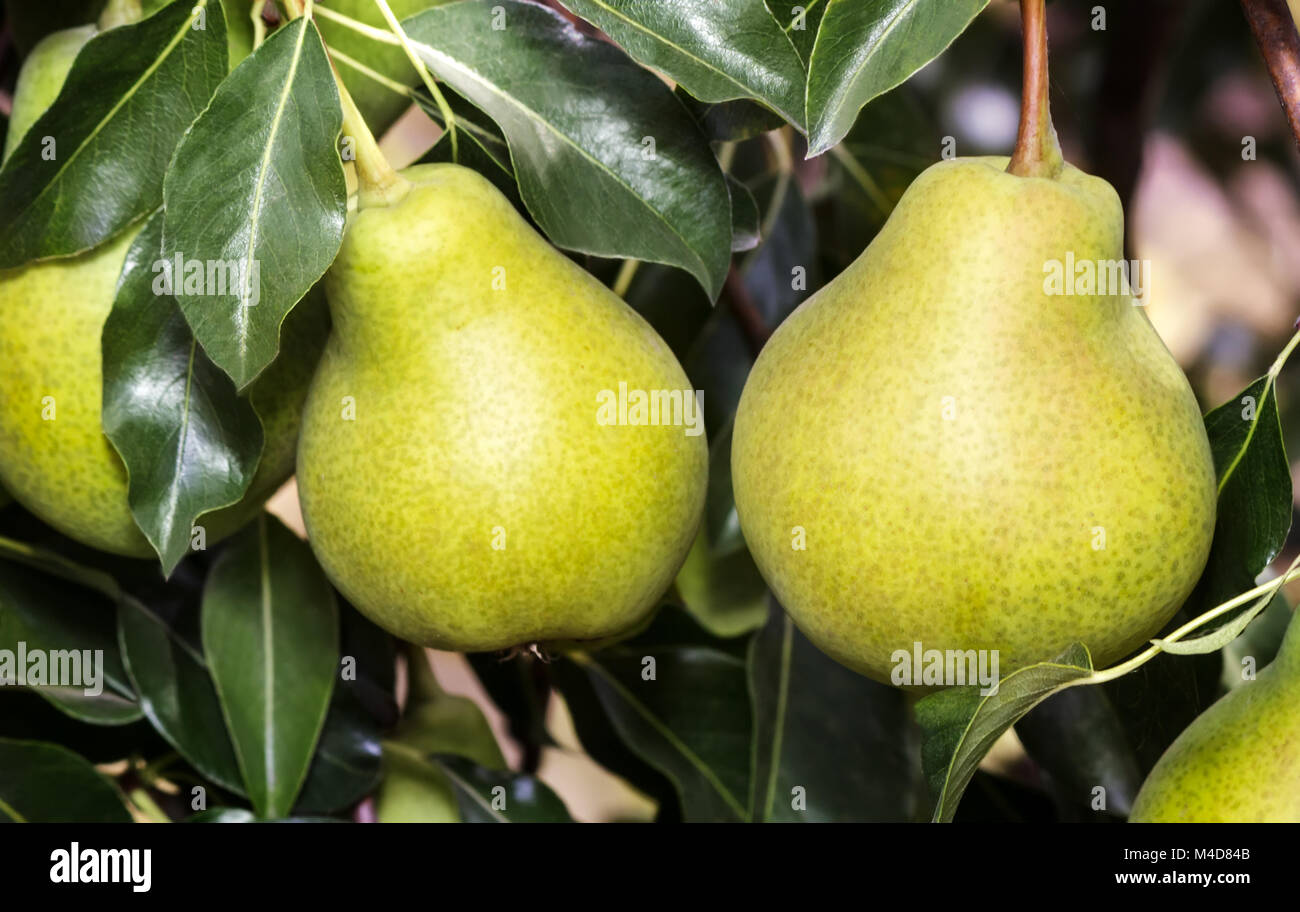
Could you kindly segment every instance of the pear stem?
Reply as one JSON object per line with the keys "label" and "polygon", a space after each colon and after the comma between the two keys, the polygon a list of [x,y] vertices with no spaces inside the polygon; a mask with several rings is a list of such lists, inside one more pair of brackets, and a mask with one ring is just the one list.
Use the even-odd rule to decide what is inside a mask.
{"label": "pear stem", "polygon": [[1021,0],[1024,46],[1023,82],[1021,116],[1016,146],[1007,171],[1021,177],[1055,177],[1063,168],[1064,160],[1050,114],[1048,56],[1045,4],[1046,0]]}
{"label": "pear stem", "polygon": [[[337,69],[331,59],[331,67],[338,92],[343,116],[342,132],[353,139],[355,144],[355,166],[358,183],[358,208],[393,205],[406,196],[412,185],[389,164],[350,95]],[[302,0],[285,0],[291,19],[306,15],[309,19],[314,11],[314,0],[306,0],[305,11]]]}
{"label": "pear stem", "polygon": [[109,0],[97,22],[97,26],[100,31],[105,31],[120,25],[136,22],[142,18],[142,9],[140,0]]}
{"label": "pear stem", "polygon": [[412,47],[408,37],[385,0],[373,0],[388,24],[390,30],[398,39],[409,60],[434,99],[443,117],[445,130],[450,139],[453,162],[459,163],[457,120],[452,110],[423,61],[418,56]]}

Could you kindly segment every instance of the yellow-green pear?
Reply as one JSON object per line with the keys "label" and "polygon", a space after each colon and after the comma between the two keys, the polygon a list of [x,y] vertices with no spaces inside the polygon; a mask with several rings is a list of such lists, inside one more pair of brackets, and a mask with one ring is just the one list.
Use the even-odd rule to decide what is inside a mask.
{"label": "yellow-green pear", "polygon": [[1300,620],[1293,617],[1278,655],[1252,682],[1244,683],[1214,704],[1179,735],[1156,764],[1139,793],[1130,816],[1130,822],[1300,822]]}
{"label": "yellow-green pear", "polygon": [[748,380],[736,416],[732,454],[734,492],[744,536],[767,582],[801,629],[826,653],[869,677],[898,684],[927,683],[891,674],[916,650],[997,650],[1002,675],[1082,641],[1100,665],[1119,658],[1154,634],[1186,598],[1205,564],[1215,521],[1216,479],[1201,415],[1189,385],[1120,275],[1123,220],[1119,199],[1108,183],[1066,164],[1050,177],[1009,173],[1008,158],[984,157],[940,161],[913,182],[876,238],[852,265],[797,309],[767,342]]}
{"label": "yellow-green pear", "polygon": [[[154,552],[136,525],[128,505],[126,470],[101,427],[102,385],[101,331],[112,305],[118,279],[127,251],[139,230],[138,224],[86,253],[0,271],[0,463],[0,483],[29,511],[71,538],[104,551],[144,558]],[[316,358],[322,348],[327,315],[320,295],[312,292],[285,321],[282,338],[283,354],[252,387],[249,394],[264,426],[264,449],[259,467],[243,501],[202,519],[211,543],[242,525],[292,472],[299,415]],[[14,110],[33,123],[55,99],[79,49],[94,33],[94,26],[73,30],[81,39],[43,40],[24,63],[14,100]]]}
{"label": "yellow-green pear", "polygon": [[[485,178],[454,164],[408,168],[409,192],[390,205],[365,206],[349,218],[341,250],[325,279],[334,328],[311,388],[299,444],[298,485],[310,541],[324,569],[349,600],[380,626],[411,642],[458,651],[490,651],[523,644],[591,640],[618,634],[646,617],[681,565],[702,515],[708,450],[688,380],[667,345],[644,320],[598,281],[546,243]],[[659,403],[658,423],[630,403],[646,393]]]}

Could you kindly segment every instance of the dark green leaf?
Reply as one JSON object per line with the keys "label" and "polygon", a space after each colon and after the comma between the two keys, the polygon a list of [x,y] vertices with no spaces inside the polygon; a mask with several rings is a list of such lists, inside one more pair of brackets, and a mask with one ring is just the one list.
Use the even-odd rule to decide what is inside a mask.
{"label": "dark green leaf", "polygon": [[346,184],[336,144],[343,119],[328,60],[313,23],[303,17],[277,30],[230,75],[180,143],[164,183],[163,256],[179,306],[206,354],[244,390],[277,355],[283,318],[323,274],[339,251],[346,213]]}
{"label": "dark green leaf", "polygon": [[[0,268],[10,268],[36,258],[69,255],[95,247],[162,203],[163,179],[176,144],[227,73],[227,50],[224,20],[218,0],[181,0],[139,24],[120,26],[95,36],[80,52],[55,103],[32,127],[0,171],[0,210],[7,214],[0,231]],[[206,15],[206,29],[191,27],[200,13]],[[221,137],[223,151],[230,137]],[[204,189],[211,195],[211,179]]]}
{"label": "dark green leaf", "polygon": [[58,745],[0,739],[0,822],[95,823],[130,823],[131,818],[116,789],[85,760]]}
{"label": "dark green leaf", "polygon": [[462,757],[442,756],[437,758],[437,763],[451,781],[463,821],[471,823],[542,822],[570,822],[571,818],[563,802],[553,791],[534,776],[487,770]]}
{"label": "dark green leaf", "polygon": [[657,621],[642,637],[590,654],[575,654],[571,657],[587,674],[605,710],[628,745],[672,780],[679,792],[686,820],[748,820],[752,722],[744,659],[717,647],[701,643],[698,632],[687,639],[663,640],[665,626],[682,623],[678,613],[664,612],[665,621]]}
{"label": "dark green leaf", "polygon": [[332,813],[351,805],[373,790],[380,778],[382,731],[392,727],[399,716],[395,698],[395,646],[392,637],[362,616],[345,601],[340,606],[342,636],[339,650],[344,662],[344,671],[335,685],[329,710],[311,766],[295,807],[295,813]]}
{"label": "dark green leaf", "polygon": [[204,776],[231,792],[244,796],[238,766],[212,680],[200,654],[161,618],[134,600],[127,600],[120,605],[118,616],[118,637],[126,667],[138,694],[146,716],[161,735]]}
{"label": "dark green leaf", "polygon": [[978,686],[952,687],[924,698],[915,707],[916,718],[923,730],[922,765],[935,802],[934,817],[935,822],[951,821],[962,794],[983,757],[1002,734],[1037,704],[1072,682],[1090,675],[1094,669],[1087,649],[1076,643],[1054,661],[1026,666],[1001,679],[996,694],[983,695]]}
{"label": "dark green leaf", "polygon": [[334,594],[309,547],[267,513],[234,538],[216,561],[204,587],[201,640],[250,800],[261,818],[279,818],[289,813],[305,778],[325,719],[339,662],[338,615]]}
{"label": "dark green leaf", "polygon": [[747,98],[765,103],[796,127],[804,129],[804,67],[793,45],[768,10],[753,0],[677,0],[667,3],[651,0],[560,0],[568,9],[599,27],[642,64],[665,73],[701,101],[718,102]]}
{"label": "dark green leaf", "polygon": [[1207,566],[1198,585],[1197,601],[1207,609],[1253,586],[1255,579],[1279,552],[1289,530],[1292,512],[1292,484],[1278,415],[1275,378],[1285,360],[1281,357],[1269,374],[1253,382],[1237,396],[1207,414],[1205,420],[1218,478],[1219,493],[1215,534]]}
{"label": "dark green leaf", "polygon": [[[0,561],[0,648],[13,654],[9,660],[20,664],[19,650],[29,655],[43,654],[47,677],[52,671],[48,664],[58,655],[76,653],[83,661],[88,652],[92,659],[88,668],[82,660],[70,668],[79,680],[38,685],[31,688],[70,716],[85,722],[104,725],[123,725],[143,717],[124,667],[115,637],[115,606],[99,595],[9,561]],[[5,669],[5,660],[0,658],[0,678],[8,670],[18,675],[19,668]],[[94,670],[100,660],[94,657],[103,657],[99,672]],[[97,674],[103,674],[98,682],[91,679]]]}
{"label": "dark green leaf", "polygon": [[781,26],[787,37],[796,49],[805,66],[812,52],[819,28],[827,7],[829,0],[765,0],[765,4]]}
{"label": "dark green leaf", "polygon": [[780,116],[756,103],[745,100],[730,101],[712,104],[700,102],[679,88],[676,93],[711,142],[738,142],[758,136],[781,127],[784,123]]}
{"label": "dark green leaf", "polygon": [[714,298],[720,292],[730,257],[731,221],[725,180],[703,134],[664,84],[605,42],[584,38],[555,12],[517,0],[468,0],[418,14],[402,23],[427,66],[494,119],[507,137],[522,197],[530,213],[553,242],[562,247],[601,256],[638,259],[678,266],[690,272]]}
{"label": "dark green leaf", "polygon": [[752,639],[747,670],[754,701],[755,739],[752,805],[756,821],[909,821],[915,816],[922,788],[904,692],[872,681],[833,661],[809,642],[775,602],[767,625]]}
{"label": "dark green leaf", "polygon": [[761,242],[760,215],[757,203],[748,188],[738,180],[728,175],[727,182],[730,196],[733,225],[732,232],[732,252],[742,252],[755,248]]}
{"label": "dark green leaf", "polygon": [[129,500],[134,518],[159,555],[167,575],[190,550],[193,524],[202,513],[240,501],[254,475],[263,445],[263,429],[250,401],[239,397],[230,378],[213,364],[195,340],[173,296],[155,293],[156,265],[161,257],[163,219],[160,212],[147,221],[128,251],[112,309],[103,328],[104,430],[128,469]]}
{"label": "dark green leaf", "polygon": [[989,0],[828,0],[809,62],[807,97],[810,157],[822,154],[843,139],[853,125],[859,110],[874,98],[894,88],[942,52],[987,4]]}

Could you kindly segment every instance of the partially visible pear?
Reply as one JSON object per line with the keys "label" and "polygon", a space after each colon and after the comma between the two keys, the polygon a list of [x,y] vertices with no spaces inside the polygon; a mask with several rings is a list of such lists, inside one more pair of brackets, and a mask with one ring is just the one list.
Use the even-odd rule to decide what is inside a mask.
{"label": "partially visible pear", "polygon": [[1300,822],[1300,614],[1290,623],[1278,656],[1251,682],[1245,683],[1219,700],[1186,728],[1164,753],[1141,788],[1129,818],[1133,822]]}
{"label": "partially visible pear", "polygon": [[1007,172],[1007,157],[941,161],[917,177],[864,254],[786,319],[761,352],[738,406],[732,452],[733,485],[742,530],[762,573],[800,628],[826,653],[864,674],[889,683],[898,650],[998,650],[1001,673],[1052,657],[1076,640],[1088,645],[1096,664],[1110,663],[1146,640],[1170,618],[1193,587],[1206,561],[1215,522],[1215,473],[1201,415],[1187,380],[1126,288],[1048,295],[1045,283],[1053,264],[1123,260],[1123,217],[1117,195],[1106,182],[1066,165],[1053,177],[1025,177]]}
{"label": "partially visible pear", "polygon": [[[39,262],[0,272],[0,432],[0,482],[24,507],[65,534],[97,549],[144,558],[154,552],[135,524],[128,505],[126,469],[101,428],[102,383],[101,330],[110,311],[125,255],[140,228],[133,226],[96,248],[74,257]],[[242,526],[292,472],[299,414],[328,323],[322,296],[314,290],[284,322],[282,354],[248,392],[264,426],[264,448],[259,468],[242,502],[203,518],[210,543]],[[63,32],[41,42],[23,64],[13,106],[28,123],[36,121],[57,96],[76,55],[96,30],[92,26]],[[42,416],[47,402],[53,402],[54,421]]]}
{"label": "partially visible pear", "polygon": [[9,158],[22,138],[56,98],[80,50],[98,31],[97,25],[89,24],[51,33],[37,43],[23,64],[16,82],[11,114],[3,148],[3,161]]}
{"label": "partially visible pear", "polygon": [[646,618],[682,563],[702,515],[707,471],[706,437],[689,435],[682,426],[601,424],[597,416],[602,391],[688,391],[688,380],[669,348],[643,319],[595,279],[547,244],[484,177],[456,165],[423,165],[402,172],[413,186],[398,203],[363,208],[350,217],[339,255],[325,278],[334,329],[310,391],[299,448],[299,491],[311,545],[329,576],[349,600],[380,626],[411,642],[457,651],[490,651],[534,642],[585,641],[618,634]]}
{"label": "partially visible pear", "polygon": [[[320,15],[316,23],[326,44],[331,48],[342,52],[389,78],[409,86],[418,85],[419,78],[401,46],[383,43]],[[345,64],[338,63],[337,70],[368,126],[375,135],[380,135],[413,103],[409,99]],[[373,0],[325,0],[318,4],[381,30],[388,31],[389,26]],[[452,0],[389,0],[389,6],[396,17],[401,20],[426,9],[445,4]]]}

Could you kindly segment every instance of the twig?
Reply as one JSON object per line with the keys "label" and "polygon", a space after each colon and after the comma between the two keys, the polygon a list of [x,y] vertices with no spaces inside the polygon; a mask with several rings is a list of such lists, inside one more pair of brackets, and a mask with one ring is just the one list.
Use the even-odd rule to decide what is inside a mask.
{"label": "twig", "polygon": [[772,333],[753,301],[738,271],[733,266],[729,272],[724,286],[730,308],[745,336],[751,350],[751,354],[756,358]]}
{"label": "twig", "polygon": [[1284,0],[1241,0],[1244,13],[1260,50],[1298,146],[1300,146],[1300,35]]}

